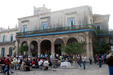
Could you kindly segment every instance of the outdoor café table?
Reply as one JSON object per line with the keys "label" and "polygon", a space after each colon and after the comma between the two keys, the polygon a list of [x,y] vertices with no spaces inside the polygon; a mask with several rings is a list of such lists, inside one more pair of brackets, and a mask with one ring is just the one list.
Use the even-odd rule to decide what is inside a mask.
{"label": "outdoor caf\u00e9 table", "polygon": [[64,61],[66,62],[61,62],[60,68],[61,67],[70,68],[71,67],[71,63],[69,62]]}

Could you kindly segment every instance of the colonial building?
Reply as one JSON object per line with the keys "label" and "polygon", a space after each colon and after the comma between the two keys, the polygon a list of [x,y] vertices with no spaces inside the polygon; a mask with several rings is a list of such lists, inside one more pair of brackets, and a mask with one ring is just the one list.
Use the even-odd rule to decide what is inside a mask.
{"label": "colonial building", "polygon": [[7,56],[8,53],[10,56],[13,56],[14,52],[16,52],[16,36],[17,28],[12,28],[14,29],[2,29],[0,32],[0,56],[4,57]]}
{"label": "colonial building", "polygon": [[[17,45],[16,50],[17,48],[17,54],[20,55],[20,48],[23,46],[27,46],[27,50],[26,50],[28,55],[31,56],[36,56],[42,54],[52,54],[53,56],[56,54],[62,55],[62,51],[60,49],[61,45],[65,45],[69,43],[75,42],[79,42],[83,41],[86,43],[85,46],[85,53],[87,57],[92,56],[93,56],[93,43],[94,41],[97,37],[99,32],[102,31],[108,32],[108,27],[109,15],[101,15],[93,14],[92,12],[92,8],[89,6],[84,6],[73,8],[56,11],[54,11],[52,12],[49,8],[48,10],[45,6],[37,8],[35,6],[34,9],[34,15],[20,18],[18,19],[19,25],[19,31],[16,36],[17,40]],[[109,40],[109,38],[106,39]],[[97,32],[98,29],[98,33]]]}

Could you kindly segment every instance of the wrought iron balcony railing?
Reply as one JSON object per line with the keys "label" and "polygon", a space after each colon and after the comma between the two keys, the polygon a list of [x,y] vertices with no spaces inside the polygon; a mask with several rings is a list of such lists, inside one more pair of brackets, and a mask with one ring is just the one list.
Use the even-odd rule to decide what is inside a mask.
{"label": "wrought iron balcony railing", "polygon": [[74,30],[86,29],[90,29],[95,30],[97,28],[93,25],[74,25],[71,27],[68,26],[64,27],[57,27],[45,29],[42,30],[41,28],[41,30],[37,30],[24,32],[20,32],[16,33],[16,37],[21,37],[25,35],[37,34],[44,33],[57,32],[65,31]]}
{"label": "wrought iron balcony railing", "polygon": [[16,41],[7,41],[5,42],[0,42],[0,46],[4,45],[8,45],[15,44]]}

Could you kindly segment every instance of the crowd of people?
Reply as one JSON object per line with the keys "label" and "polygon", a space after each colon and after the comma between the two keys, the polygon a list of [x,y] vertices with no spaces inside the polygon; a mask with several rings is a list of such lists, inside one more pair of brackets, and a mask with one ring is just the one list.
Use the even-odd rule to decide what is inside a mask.
{"label": "crowd of people", "polygon": [[[64,62],[69,62],[71,65],[74,61],[74,63],[78,63],[78,64],[81,68],[82,66],[85,71],[86,67],[86,60],[89,59],[89,64],[92,64],[93,58],[91,55],[89,58],[85,58],[87,57],[84,55],[79,55],[79,54],[75,56],[61,55],[61,56],[57,54],[54,56],[50,55],[49,57],[46,53],[46,55],[41,55],[37,57],[31,57],[27,56],[25,57],[21,56],[15,57],[16,56],[12,57],[8,55],[6,56],[8,57],[0,57],[0,72],[6,73],[8,71],[12,73],[15,71],[13,70],[18,70],[29,71],[33,69],[33,68],[35,69],[48,70],[49,67],[54,68],[60,67],[61,63]],[[105,63],[106,58],[106,54],[102,55],[104,56],[98,55],[96,55],[94,59],[96,64],[100,65],[98,66],[101,67],[103,63]]]}

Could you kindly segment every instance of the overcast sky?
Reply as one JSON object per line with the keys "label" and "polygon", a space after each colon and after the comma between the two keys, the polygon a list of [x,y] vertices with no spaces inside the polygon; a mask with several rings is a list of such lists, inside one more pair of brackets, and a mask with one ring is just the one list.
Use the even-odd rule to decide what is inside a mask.
{"label": "overcast sky", "polygon": [[45,5],[45,6],[53,11],[64,9],[69,8],[81,6],[87,5],[91,6],[94,14],[101,14],[105,15],[103,14],[107,15],[106,14],[110,15],[109,24],[109,29],[113,29],[113,4],[112,0],[0,0],[0,27],[7,28],[8,28],[9,25],[9,28],[14,28],[17,24],[18,26],[18,18],[25,17],[25,16],[29,16],[33,15],[33,8],[34,6],[38,7],[42,7],[43,5],[44,3]]}

